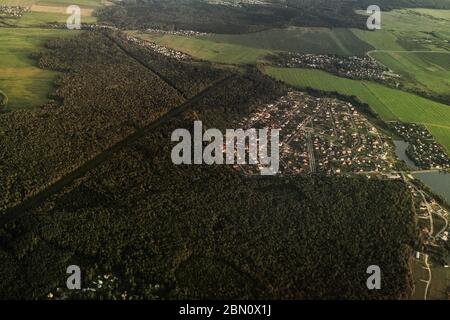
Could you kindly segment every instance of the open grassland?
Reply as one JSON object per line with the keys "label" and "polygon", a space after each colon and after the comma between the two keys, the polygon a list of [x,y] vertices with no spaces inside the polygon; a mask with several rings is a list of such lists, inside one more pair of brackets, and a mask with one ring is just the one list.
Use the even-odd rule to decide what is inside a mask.
{"label": "open grassland", "polygon": [[450,53],[426,52],[417,53],[413,52],[386,52],[382,51],[370,53],[372,56],[398,74],[402,76],[402,82],[408,89],[417,90],[443,95],[449,96],[450,103]]}
{"label": "open grassland", "polygon": [[188,54],[196,58],[220,63],[235,64],[253,64],[262,59],[272,51],[254,48],[233,44],[216,42],[209,40],[201,39],[193,37],[188,37],[172,35],[151,33],[134,33],[132,34],[142,39],[153,42]]}
{"label": "open grassland", "polygon": [[364,81],[358,81],[337,77],[322,71],[305,69],[290,69],[267,67],[266,72],[273,77],[300,88],[308,87],[325,91],[336,92],[351,96],[356,96],[363,102],[369,104],[385,121],[399,120],[407,122],[420,123],[428,126],[437,140],[448,150],[450,150],[450,141],[449,137],[450,127],[450,107],[418,96],[413,94],[389,88],[375,83]]}
{"label": "open grassland", "polygon": [[41,50],[45,41],[52,37],[67,36],[75,33],[75,31],[63,30],[48,30],[29,28],[0,28],[0,89],[8,96],[8,108],[14,109],[31,107],[44,103],[47,99],[48,92],[51,91],[52,86],[56,73],[51,71],[43,70],[37,67],[34,61],[30,59],[30,53]]}
{"label": "open grassland", "polygon": [[304,53],[331,54],[348,55],[358,55],[363,54],[373,48],[365,42],[361,40],[353,34],[351,30],[340,28],[333,29],[323,28],[308,28],[293,27],[285,29],[274,29],[250,34],[232,35],[214,34],[206,36],[207,39],[219,42],[224,42],[269,50],[273,50],[290,51]]}

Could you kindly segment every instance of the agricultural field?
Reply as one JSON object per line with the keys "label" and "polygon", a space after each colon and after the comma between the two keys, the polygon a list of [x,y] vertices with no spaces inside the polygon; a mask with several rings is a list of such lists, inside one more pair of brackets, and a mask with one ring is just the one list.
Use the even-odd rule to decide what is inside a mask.
{"label": "agricultural field", "polygon": [[360,55],[374,48],[354,35],[350,29],[338,28],[333,29],[325,28],[309,28],[291,27],[286,29],[274,29],[250,34],[234,35],[211,34],[204,38],[218,42],[224,42],[269,50],[291,51],[295,52],[304,53],[331,54],[346,55]]}
{"label": "agricultural field", "polygon": [[61,30],[44,28],[38,28],[51,23],[65,23],[68,17],[66,10],[69,5],[75,4],[81,7],[81,23],[92,23],[97,20],[92,15],[94,9],[103,3],[99,0],[55,0],[47,1],[25,0],[0,0],[0,5],[23,6],[29,9],[21,18],[4,18],[0,20],[6,22],[8,27],[0,27],[0,89],[7,98],[7,109],[14,109],[28,108],[45,103],[49,93],[52,89],[54,80],[57,74],[56,72],[40,69],[30,57],[31,53],[43,50],[43,44],[50,38],[76,34],[78,31]]}
{"label": "agricultural field", "polygon": [[254,48],[246,46],[235,44],[219,42],[192,37],[187,37],[175,35],[150,33],[133,33],[133,35],[144,40],[150,41],[188,54],[196,58],[219,63],[234,64],[253,64],[262,59],[271,52],[270,50]]}
{"label": "agricultural field", "polygon": [[8,102],[7,107],[10,109],[27,108],[41,104],[47,101],[47,95],[52,88],[54,79],[57,74],[53,71],[43,70],[37,67],[34,60],[30,59],[30,54],[41,50],[44,43],[51,37],[56,37],[67,36],[76,32],[67,30],[56,30],[28,28],[0,28],[0,88],[8,98]]}
{"label": "agricultural field", "polygon": [[382,13],[382,30],[372,32],[353,29],[353,33],[360,39],[372,45],[375,49],[368,52],[368,54],[401,76],[400,81],[404,89],[433,98],[439,101],[450,104],[450,20],[446,20],[445,17],[450,17],[450,10],[412,9],[406,9]]}
{"label": "agricultural field", "polygon": [[302,88],[308,87],[325,91],[336,92],[351,96],[356,96],[363,102],[368,104],[386,121],[400,120],[405,122],[420,123],[429,127],[432,133],[439,142],[450,152],[450,111],[450,107],[413,94],[398,90],[389,88],[375,83],[364,81],[357,81],[338,77],[318,70],[302,69],[290,69],[269,67],[264,70],[271,76],[292,85]]}

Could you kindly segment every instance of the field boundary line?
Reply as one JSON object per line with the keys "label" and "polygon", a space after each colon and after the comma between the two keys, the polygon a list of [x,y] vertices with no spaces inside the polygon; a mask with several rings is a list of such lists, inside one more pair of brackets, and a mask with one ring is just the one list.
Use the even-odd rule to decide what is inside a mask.
{"label": "field boundary line", "polygon": [[183,99],[188,100],[188,98],[173,82],[163,75],[150,66],[139,58],[134,55],[120,44],[114,37],[110,35],[106,32],[103,32],[104,36],[110,40],[112,42],[128,56],[145,68],[150,71],[157,76],[180,94]]}

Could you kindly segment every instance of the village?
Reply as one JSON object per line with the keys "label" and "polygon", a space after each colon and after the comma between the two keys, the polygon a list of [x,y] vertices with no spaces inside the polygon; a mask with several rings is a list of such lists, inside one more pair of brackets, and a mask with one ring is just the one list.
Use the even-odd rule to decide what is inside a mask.
{"label": "village", "polygon": [[315,54],[303,54],[290,52],[288,53],[280,53],[269,57],[269,60],[278,67],[293,68],[306,68],[317,69],[332,73],[338,76],[352,79],[377,81],[382,82],[387,82],[392,81],[399,76],[380,64],[375,60],[368,56],[346,56]]}
{"label": "village", "polygon": [[406,153],[411,160],[415,163],[415,165],[422,169],[440,169],[444,170],[450,168],[450,160],[444,150],[435,140],[426,128],[422,125],[411,123],[393,122],[391,126],[397,135],[398,135],[408,143]]}
{"label": "village", "polygon": [[23,14],[27,12],[27,8],[26,7],[18,6],[10,6],[0,5],[0,17],[8,17],[19,18],[23,16]]}
{"label": "village", "polygon": [[[292,91],[277,101],[257,109],[248,119],[245,119],[239,124],[245,128],[265,128],[280,129],[280,174],[296,174],[319,173],[323,174],[366,173],[388,173],[393,170],[396,162],[393,147],[364,116],[359,113],[352,104],[332,98],[316,98],[303,93]],[[254,169],[250,166],[240,167],[248,174],[253,174]]]}

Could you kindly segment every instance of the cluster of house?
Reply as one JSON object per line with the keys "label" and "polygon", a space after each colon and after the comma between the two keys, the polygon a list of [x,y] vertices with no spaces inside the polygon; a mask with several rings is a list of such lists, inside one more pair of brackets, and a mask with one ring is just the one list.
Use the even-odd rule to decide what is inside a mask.
{"label": "cluster of house", "polygon": [[381,65],[375,60],[368,56],[342,56],[334,55],[312,54],[303,54],[290,52],[288,53],[280,53],[276,55],[272,55],[269,59],[278,67],[295,68],[305,68],[318,69],[332,73],[338,76],[361,80],[367,80],[387,82],[399,77],[387,68]]}
{"label": "cluster of house", "polygon": [[181,36],[189,36],[193,37],[200,36],[204,36],[208,34],[206,33],[196,31],[188,30],[174,30],[170,31],[158,29],[148,28],[150,29],[146,29],[146,32],[153,33],[165,34]]}
{"label": "cluster of house", "polygon": [[23,14],[27,12],[27,8],[26,7],[18,6],[10,6],[0,5],[0,16],[11,17],[16,17],[18,18],[23,16]]}
{"label": "cluster of house", "polygon": [[126,35],[126,39],[129,41],[134,43],[140,46],[151,50],[167,57],[169,57],[178,60],[191,60],[192,58],[191,56],[182,52],[174,50],[175,49],[168,48],[155,43],[142,40],[137,38],[130,35]]}
{"label": "cluster of house", "polygon": [[208,0],[208,3],[213,4],[219,5],[223,5],[235,7],[241,7],[244,5],[242,4],[251,5],[271,5],[272,3],[268,1],[260,0]]}
{"label": "cluster of house", "polygon": [[409,158],[419,167],[423,169],[450,169],[450,160],[443,148],[438,144],[426,128],[422,125],[411,123],[394,122],[392,126],[395,132],[405,140],[408,144],[406,151]]}
{"label": "cluster of house", "polygon": [[247,119],[243,119],[241,125],[245,128],[280,128],[280,171],[284,174],[319,173],[327,174],[377,172],[390,172],[394,165],[392,148],[383,138],[376,128],[349,103],[335,99],[313,97],[300,92],[292,91],[274,103],[259,108]]}

